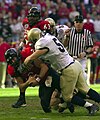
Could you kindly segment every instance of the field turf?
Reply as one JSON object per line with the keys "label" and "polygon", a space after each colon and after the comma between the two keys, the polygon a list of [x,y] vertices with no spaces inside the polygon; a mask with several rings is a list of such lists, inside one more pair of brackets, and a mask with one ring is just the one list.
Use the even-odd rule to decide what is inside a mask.
{"label": "field turf", "polygon": [[[75,111],[72,115],[68,110],[67,108],[62,114],[57,112],[56,110],[52,110],[52,113],[44,113],[40,105],[40,103],[38,95],[38,87],[34,87],[36,88],[28,88],[26,92],[26,95],[27,107],[23,107],[19,108],[16,109],[11,107],[12,103],[13,103],[18,99],[19,93],[19,92],[18,88],[11,88],[1,89],[0,87],[0,120],[100,120],[100,111],[99,111],[94,115],[96,116],[87,116],[87,112],[88,113],[86,109],[81,107],[75,106]],[[91,85],[90,87],[94,89],[100,93],[100,84],[95,84],[97,85]]]}

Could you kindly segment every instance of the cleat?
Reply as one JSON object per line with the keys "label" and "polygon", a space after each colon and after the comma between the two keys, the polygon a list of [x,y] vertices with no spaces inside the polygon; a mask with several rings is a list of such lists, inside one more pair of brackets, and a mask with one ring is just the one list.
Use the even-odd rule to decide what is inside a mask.
{"label": "cleat", "polygon": [[70,112],[73,113],[74,111],[74,105],[70,102],[66,104],[68,105],[67,106]]}
{"label": "cleat", "polygon": [[86,108],[89,112],[89,114],[87,115],[93,116],[98,110],[99,112],[99,107],[97,105],[93,104],[93,105]]}
{"label": "cleat", "polygon": [[44,112],[47,113],[51,113],[51,109],[49,108],[45,108],[47,107],[43,108]]}
{"label": "cleat", "polygon": [[60,113],[64,112],[65,109],[67,109],[67,105],[65,101],[64,103],[60,103],[58,107],[59,107],[58,110],[59,114]]}
{"label": "cleat", "polygon": [[12,104],[12,107],[15,108],[26,107],[26,103],[25,99],[19,98],[15,104]]}
{"label": "cleat", "polygon": [[63,111],[67,108],[59,107],[58,110],[59,113],[65,112]]}
{"label": "cleat", "polygon": [[67,103],[63,102],[65,103],[60,103],[59,106],[58,112],[60,113],[64,112],[64,110],[68,108],[71,113],[75,112],[74,111],[74,105],[70,102]]}

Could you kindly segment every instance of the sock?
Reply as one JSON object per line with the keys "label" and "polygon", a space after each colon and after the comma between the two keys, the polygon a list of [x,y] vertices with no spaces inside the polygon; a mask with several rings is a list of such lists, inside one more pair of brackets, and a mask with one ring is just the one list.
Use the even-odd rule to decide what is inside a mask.
{"label": "sock", "polygon": [[62,97],[60,99],[62,104],[64,101]]}
{"label": "sock", "polygon": [[84,107],[88,107],[94,105],[88,102],[86,102],[84,106]]}
{"label": "sock", "polygon": [[25,99],[25,92],[21,92],[20,90],[20,98],[24,99],[23,98]]}
{"label": "sock", "polygon": [[71,103],[75,104],[76,105],[82,106],[82,108],[85,104],[87,102],[83,99],[75,95],[75,97],[74,95],[71,101]]}
{"label": "sock", "polygon": [[91,100],[95,100],[94,101],[99,103],[100,101],[100,96],[95,90],[91,89],[90,89],[87,94],[90,98]]}
{"label": "sock", "polygon": [[86,95],[82,93],[79,91],[76,95],[84,99],[86,98]]}

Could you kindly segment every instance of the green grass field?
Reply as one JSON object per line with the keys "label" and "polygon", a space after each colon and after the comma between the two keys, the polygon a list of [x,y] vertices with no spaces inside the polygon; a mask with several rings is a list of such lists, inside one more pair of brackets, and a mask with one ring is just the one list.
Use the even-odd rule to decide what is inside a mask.
{"label": "green grass field", "polygon": [[[67,109],[62,114],[57,112],[58,111],[52,110],[52,113],[44,113],[40,105],[38,94],[38,87],[34,87],[36,88],[28,88],[26,92],[26,95],[27,107],[19,108],[16,109],[11,107],[11,104],[15,102],[17,99],[19,95],[19,91],[18,88],[12,88],[0,89],[0,120],[100,120],[100,111],[97,112],[95,116],[87,116],[87,111],[86,109],[81,107],[75,106],[75,111],[72,115]],[[91,89],[92,88],[99,92],[100,94],[100,86],[99,84],[97,85],[91,85]]]}

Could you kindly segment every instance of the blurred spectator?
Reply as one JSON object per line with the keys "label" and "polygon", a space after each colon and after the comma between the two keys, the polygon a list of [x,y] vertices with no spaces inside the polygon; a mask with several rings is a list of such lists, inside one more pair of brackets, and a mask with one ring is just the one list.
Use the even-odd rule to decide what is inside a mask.
{"label": "blurred spectator", "polygon": [[60,19],[59,20],[59,24],[63,25],[69,21],[68,19],[69,17],[69,9],[67,8],[67,4],[63,2],[62,1],[61,5],[58,10],[58,14]]}
{"label": "blurred spectator", "polygon": [[83,17],[86,18],[87,14],[87,11],[86,11],[84,3],[82,1],[81,5],[81,9]]}
{"label": "blurred spectator", "polygon": [[3,21],[3,16],[1,12],[0,15],[0,34],[1,32]]}
{"label": "blurred spectator", "polygon": [[41,8],[41,16],[44,17],[45,13],[45,11],[48,11],[48,7],[46,3],[46,0],[41,0],[39,4],[40,4]]}
{"label": "blurred spectator", "polygon": [[0,31],[0,35],[2,35],[3,36],[5,41],[7,42],[11,42],[12,31],[11,30],[9,22],[8,17],[4,17],[6,18],[3,18],[3,20],[1,24]]}
{"label": "blurred spectator", "polygon": [[75,15],[76,16],[80,14],[76,9],[75,5],[73,3],[72,8],[72,10],[69,14],[69,18],[72,23],[74,22]]}
{"label": "blurred spectator", "polygon": [[89,55],[91,62],[91,74],[90,83],[92,84],[96,83],[96,79],[97,67],[97,58],[99,47],[96,43],[95,41],[94,44],[94,45],[92,49],[92,53],[90,54]]}
{"label": "blurred spectator", "polygon": [[58,23],[59,17],[59,15],[57,13],[58,8],[57,4],[52,1],[51,0],[48,12],[48,17],[52,18],[52,20],[53,18],[55,22]]}
{"label": "blurred spectator", "polygon": [[4,53],[5,55],[6,50],[10,48],[10,45],[6,42],[4,42],[4,40],[2,36],[0,36],[0,86],[1,88],[5,88],[6,74],[7,62],[6,64]]}
{"label": "blurred spectator", "polygon": [[100,0],[92,0],[93,2],[93,4],[98,5],[100,2]]}
{"label": "blurred spectator", "polygon": [[73,4],[73,0],[65,0],[69,10],[73,9],[71,8]]}
{"label": "blurred spectator", "polygon": [[21,1],[17,1],[14,3],[16,7],[15,10],[17,14],[18,17],[20,14],[21,9],[22,11],[23,6],[21,5]]}
{"label": "blurred spectator", "polygon": [[5,0],[5,2],[9,4],[10,3],[12,3],[12,0]]}
{"label": "blurred spectator", "polygon": [[84,4],[87,12],[90,13],[92,12],[92,0],[84,0]]}
{"label": "blurred spectator", "polygon": [[17,25],[17,20],[15,19],[13,19],[12,24],[11,23],[10,27],[12,31],[12,42],[17,42],[17,40],[19,40],[18,32]]}
{"label": "blurred spectator", "polygon": [[91,18],[90,12],[89,14],[88,12],[86,19],[84,19],[83,23],[84,21],[84,28],[89,30],[90,31],[91,31],[92,36],[94,33],[94,22]]}
{"label": "blurred spectator", "polygon": [[28,9],[25,7],[23,7],[27,9],[22,9],[20,12],[20,16],[23,20],[25,18],[28,13]]}
{"label": "blurred spectator", "polygon": [[96,7],[97,14],[100,14],[100,2]]}
{"label": "blurred spectator", "polygon": [[97,58],[97,65],[98,63],[97,69],[96,82],[96,83],[100,83],[100,41],[99,43],[97,40],[96,45],[99,46]]}
{"label": "blurred spectator", "polygon": [[97,17],[97,12],[95,11],[93,11],[91,15],[91,18],[94,22],[96,15]]}
{"label": "blurred spectator", "polygon": [[8,11],[11,11],[12,13],[13,18],[15,18],[15,20],[18,16],[18,14],[16,8],[16,3],[15,2],[17,1],[13,1],[9,3],[9,6]]}
{"label": "blurred spectator", "polygon": [[96,39],[100,42],[100,14],[98,14],[95,19],[94,22],[94,27]]}
{"label": "blurred spectator", "polygon": [[81,4],[80,0],[75,0],[74,3],[76,7],[76,9],[81,15],[82,13]]}

